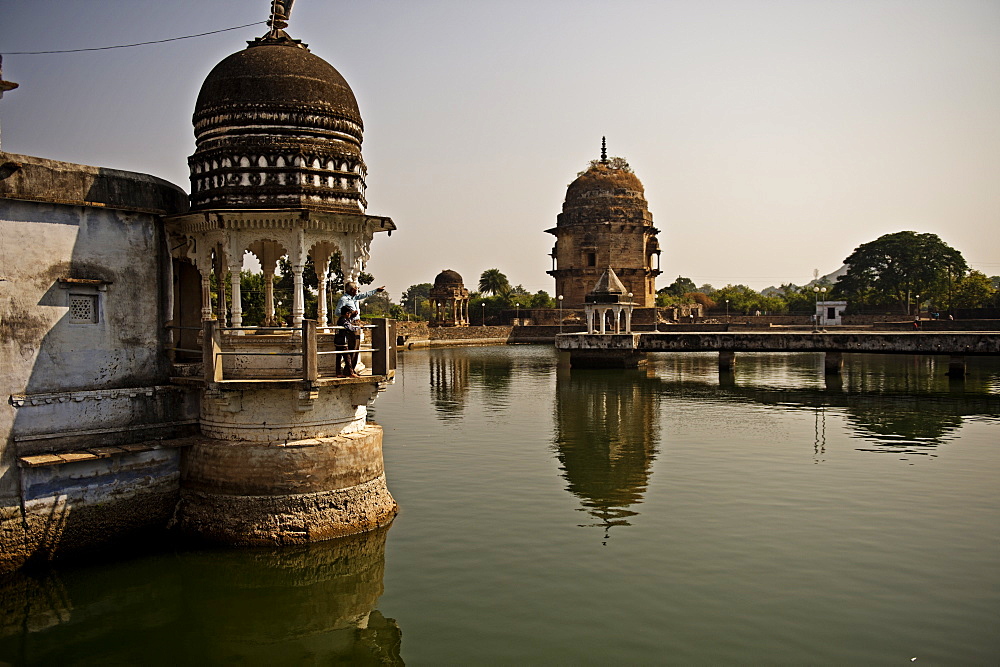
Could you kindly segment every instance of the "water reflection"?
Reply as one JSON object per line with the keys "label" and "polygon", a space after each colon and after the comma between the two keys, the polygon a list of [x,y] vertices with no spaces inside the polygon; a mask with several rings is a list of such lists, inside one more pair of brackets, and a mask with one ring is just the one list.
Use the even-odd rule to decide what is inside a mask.
{"label": "water reflection", "polygon": [[637,514],[631,507],[642,502],[659,438],[659,381],[640,371],[605,371],[560,369],[557,374],[557,390],[555,408],[556,433],[554,447],[570,492],[582,499],[583,510],[597,521],[589,525],[603,528],[605,543],[613,526],[630,526],[628,518]]}
{"label": "water reflection", "polygon": [[386,528],[381,530],[306,547],[286,547],[279,550],[185,551],[95,567],[63,568],[39,576],[19,575],[0,583],[0,660],[16,664],[214,664],[218,663],[400,665],[401,631],[396,623],[375,609],[383,588]]}
{"label": "water reflection", "polygon": [[444,419],[448,419],[460,417],[464,410],[469,387],[469,359],[466,355],[444,354],[429,356],[429,380],[431,388],[432,400],[437,414]]}
{"label": "water reflection", "polygon": [[701,401],[733,401],[781,408],[805,408],[815,411],[814,455],[820,460],[825,451],[826,421],[830,410],[844,414],[851,429],[850,436],[866,440],[866,445],[858,450],[879,453],[932,455],[934,448],[955,439],[965,419],[972,418],[1000,419],[1000,399],[990,390],[1000,372],[1000,364],[994,359],[977,359],[966,381],[956,381],[945,376],[948,360],[936,357],[872,355],[850,355],[843,376],[824,376],[821,355],[748,355],[740,356],[736,371],[720,373],[715,369],[712,355],[668,355],[650,364],[650,372],[660,377],[665,395]]}
{"label": "water reflection", "polygon": [[[512,381],[518,373],[529,371],[536,365],[538,371],[547,372],[552,368],[546,361],[534,362],[519,357],[516,350],[506,348],[434,349],[427,356],[429,382],[431,389],[431,399],[438,419],[448,421],[461,419],[470,401],[470,395],[474,390],[481,399],[483,406],[491,410],[503,410],[510,406],[510,393]],[[401,366],[401,373],[405,374],[405,366]]]}

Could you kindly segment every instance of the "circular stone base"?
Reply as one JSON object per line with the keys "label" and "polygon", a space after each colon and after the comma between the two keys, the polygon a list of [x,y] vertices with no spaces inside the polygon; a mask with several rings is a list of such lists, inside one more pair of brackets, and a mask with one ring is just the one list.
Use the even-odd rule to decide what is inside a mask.
{"label": "circular stone base", "polygon": [[176,519],[177,526],[183,531],[214,542],[238,546],[266,546],[298,544],[325,540],[366,531],[389,524],[399,510],[387,487],[383,474],[375,479],[348,489],[314,493],[276,496],[238,496],[213,494],[197,491],[182,491]]}
{"label": "circular stone base", "polygon": [[217,542],[234,545],[276,545],[308,543],[362,532],[390,523],[399,509],[386,486],[382,458],[382,428],[369,423],[360,431],[345,435],[280,443],[258,443],[207,439],[189,448],[183,455],[180,499],[173,524],[184,532]]}

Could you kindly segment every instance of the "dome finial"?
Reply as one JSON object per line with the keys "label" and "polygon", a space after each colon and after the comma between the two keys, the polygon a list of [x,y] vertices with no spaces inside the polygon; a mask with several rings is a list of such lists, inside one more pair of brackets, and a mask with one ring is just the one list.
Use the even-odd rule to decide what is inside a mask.
{"label": "dome finial", "polygon": [[284,30],[287,26],[294,0],[271,0],[271,11],[267,23],[269,30],[266,35],[248,43],[248,46],[276,45],[293,46],[308,50],[307,45],[303,44],[300,40],[292,39]]}
{"label": "dome finial", "polygon": [[602,142],[601,159],[600,161],[603,165],[608,163],[607,157],[606,144],[606,137],[602,136]]}
{"label": "dome finial", "polygon": [[276,32],[285,28],[288,24],[287,22],[289,18],[294,0],[272,0],[271,5],[271,13],[267,23],[271,30],[272,36],[277,36]]}

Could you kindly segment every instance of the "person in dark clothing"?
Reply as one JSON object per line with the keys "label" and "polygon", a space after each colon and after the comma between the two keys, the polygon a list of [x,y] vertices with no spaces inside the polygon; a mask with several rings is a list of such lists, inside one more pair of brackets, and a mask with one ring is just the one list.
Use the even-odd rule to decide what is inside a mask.
{"label": "person in dark clothing", "polygon": [[358,328],[354,321],[357,311],[346,305],[341,308],[337,322],[337,330],[334,337],[335,349],[343,353],[337,355],[336,366],[336,373],[338,377],[360,377],[355,370],[358,353],[346,351],[357,349]]}

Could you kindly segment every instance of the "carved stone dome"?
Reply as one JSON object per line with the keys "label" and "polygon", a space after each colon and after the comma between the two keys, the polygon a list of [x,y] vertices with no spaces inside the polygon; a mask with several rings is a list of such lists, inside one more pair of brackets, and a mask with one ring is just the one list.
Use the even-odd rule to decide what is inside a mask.
{"label": "carved stone dome", "polygon": [[344,78],[334,67],[305,48],[283,44],[252,45],[224,59],[210,72],[203,84],[196,104],[194,116],[195,123],[220,111],[236,106],[268,104],[293,108],[314,107],[334,116],[339,116],[360,125],[361,117],[354,94]]}
{"label": "carved stone dome", "polygon": [[457,286],[462,287],[464,286],[464,282],[460,274],[452,270],[444,270],[436,276],[434,285],[437,287],[446,287]]}
{"label": "carved stone dome", "polygon": [[562,214],[558,216],[558,225],[599,222],[627,221],[639,224],[651,224],[642,183],[626,166],[622,168],[596,160],[568,186]]}
{"label": "carved stone dome", "polygon": [[365,211],[365,167],[361,152],[363,124],[353,92],[338,70],[283,33],[279,38],[262,38],[221,61],[207,76],[200,91],[193,116],[196,150],[189,160],[192,189],[191,206],[193,210],[212,208],[309,208],[356,213]]}

